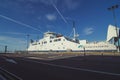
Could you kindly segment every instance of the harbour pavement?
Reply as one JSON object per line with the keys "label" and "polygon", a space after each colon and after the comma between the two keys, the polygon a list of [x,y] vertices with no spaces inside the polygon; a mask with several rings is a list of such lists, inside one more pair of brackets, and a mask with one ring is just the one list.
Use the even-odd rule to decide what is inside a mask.
{"label": "harbour pavement", "polygon": [[120,56],[106,55],[90,55],[72,54],[55,54],[49,53],[51,54],[23,54],[25,55],[18,54],[0,54],[0,75],[6,77],[8,78],[4,79],[5,80],[120,80]]}

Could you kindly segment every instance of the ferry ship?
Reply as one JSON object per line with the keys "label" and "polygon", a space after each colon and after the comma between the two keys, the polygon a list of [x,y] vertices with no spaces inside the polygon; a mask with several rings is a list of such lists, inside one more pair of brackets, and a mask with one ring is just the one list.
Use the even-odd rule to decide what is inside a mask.
{"label": "ferry ship", "polygon": [[29,51],[42,52],[57,51],[57,52],[62,51],[64,52],[69,51],[74,51],[72,52],[77,51],[117,51],[118,48],[116,46],[114,42],[116,41],[114,41],[117,36],[117,35],[119,32],[119,28],[117,28],[117,32],[116,33],[116,28],[117,27],[110,25],[108,27],[107,39],[106,41],[94,42],[89,42],[86,40],[79,40],[77,37],[79,36],[75,34],[75,28],[73,28],[74,33],[74,37],[73,39],[57,33],[48,31],[49,32],[45,32],[43,38],[37,41],[33,41],[32,39],[27,50]]}

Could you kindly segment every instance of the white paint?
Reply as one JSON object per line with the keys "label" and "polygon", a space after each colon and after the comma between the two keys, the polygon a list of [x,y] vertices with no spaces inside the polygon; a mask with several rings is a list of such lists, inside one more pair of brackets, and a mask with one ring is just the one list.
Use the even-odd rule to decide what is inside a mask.
{"label": "white paint", "polygon": [[5,60],[11,63],[17,64],[17,62],[15,60],[11,59],[7,59]]}
{"label": "white paint", "polygon": [[34,57],[28,57],[26,58],[35,59],[39,59],[44,60],[46,58]]}
{"label": "white paint", "polygon": [[48,61],[52,60],[50,61],[54,60],[67,58],[79,56],[80,55],[73,55],[75,56],[71,55],[73,56],[67,56],[59,55],[57,56],[49,56],[44,58],[38,57],[25,57],[31,59],[32,59],[45,60],[50,60]]}
{"label": "white paint", "polygon": [[70,69],[82,71],[89,72],[102,74],[114,76],[120,76],[120,74],[116,73],[107,72],[94,70],[87,69],[81,68],[77,68],[68,66],[60,65],[53,64],[42,62],[31,60],[21,59],[25,61],[33,62],[46,65],[57,67],[62,68]]}
{"label": "white paint", "polygon": [[6,78],[1,75],[0,76],[0,80],[6,80],[8,79],[4,79]]}
{"label": "white paint", "polygon": [[14,74],[9,72],[1,67],[0,68],[0,69],[4,71],[13,76],[20,80],[24,80]]}
{"label": "white paint", "polygon": [[58,55],[60,56],[52,57],[47,57],[50,59],[47,59],[52,61],[53,60],[62,59],[74,57],[78,56],[79,55],[70,56],[66,56]]}
{"label": "white paint", "polygon": [[48,56],[48,58],[53,58],[53,59],[58,57],[60,56]]}

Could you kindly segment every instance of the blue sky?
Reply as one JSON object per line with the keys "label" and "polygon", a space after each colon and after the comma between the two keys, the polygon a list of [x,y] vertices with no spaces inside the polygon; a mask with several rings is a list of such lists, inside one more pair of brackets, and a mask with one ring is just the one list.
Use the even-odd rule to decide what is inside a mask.
{"label": "blue sky", "polygon": [[[5,45],[8,45],[8,49],[11,50],[22,50],[26,48],[26,44],[27,34],[30,34],[30,39],[34,39],[42,38],[43,33],[47,31],[51,31],[63,34],[64,35],[69,36],[72,31],[72,21],[74,20],[76,24],[76,30],[79,35],[79,39],[86,39],[89,41],[102,41],[106,40],[107,28],[109,24],[114,24],[112,13],[112,12],[107,10],[107,8],[112,6],[113,5],[117,4],[120,5],[120,4],[120,0],[0,0],[0,48]],[[120,6],[119,7],[117,10],[116,8],[117,25],[120,26],[120,10]]]}

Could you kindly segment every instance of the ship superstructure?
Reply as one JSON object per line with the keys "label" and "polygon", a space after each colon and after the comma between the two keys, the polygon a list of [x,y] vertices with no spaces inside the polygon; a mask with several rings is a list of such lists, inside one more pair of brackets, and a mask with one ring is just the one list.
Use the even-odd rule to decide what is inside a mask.
{"label": "ship superstructure", "polygon": [[78,50],[79,48],[75,46],[78,46],[79,44],[80,43],[76,41],[67,37],[63,36],[63,35],[52,32],[46,32],[45,34],[44,32],[44,37],[38,41],[31,43],[30,44],[29,49],[28,47],[28,51],[61,51],[74,50]]}

